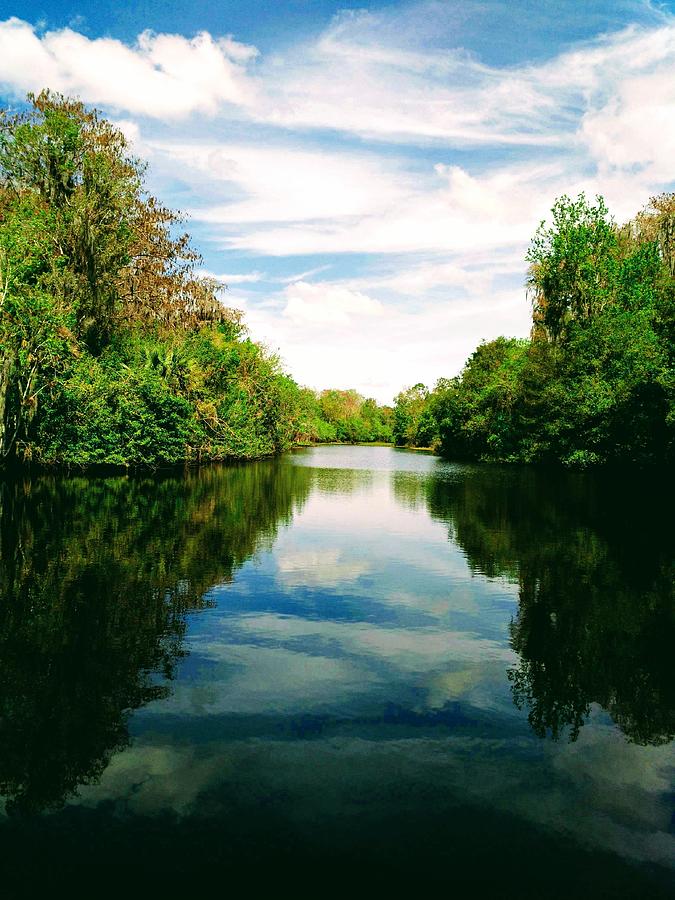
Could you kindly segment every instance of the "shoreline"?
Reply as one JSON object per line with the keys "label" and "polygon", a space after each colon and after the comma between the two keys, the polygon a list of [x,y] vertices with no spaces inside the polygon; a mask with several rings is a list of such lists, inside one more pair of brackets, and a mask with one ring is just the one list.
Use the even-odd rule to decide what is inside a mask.
{"label": "shoreline", "polygon": [[166,475],[191,472],[214,466],[238,467],[258,462],[277,460],[290,453],[322,447],[388,447],[395,451],[402,451],[432,455],[444,462],[483,468],[499,467],[507,470],[530,469],[534,471],[566,472],[574,475],[601,474],[650,475],[656,476],[671,469],[668,464],[661,462],[647,464],[634,461],[611,461],[588,466],[570,466],[554,460],[533,462],[526,462],[515,460],[488,460],[445,457],[434,448],[398,446],[389,442],[341,442],[333,441],[308,444],[297,444],[279,453],[250,457],[203,458],[198,460],[188,460],[156,466],[135,464],[94,463],[83,465],[60,463],[45,463],[32,460],[20,461],[15,458],[7,460],[0,466],[0,479],[34,474],[73,476],[141,476]]}

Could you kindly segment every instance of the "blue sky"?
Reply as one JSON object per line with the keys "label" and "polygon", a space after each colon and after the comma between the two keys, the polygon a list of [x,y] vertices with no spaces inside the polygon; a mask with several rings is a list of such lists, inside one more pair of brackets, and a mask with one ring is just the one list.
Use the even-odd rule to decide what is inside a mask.
{"label": "blue sky", "polygon": [[251,2],[9,2],[0,0],[0,100],[15,105],[27,91],[48,86],[95,104],[122,127],[149,164],[149,187],[166,202],[185,211],[207,270],[228,283],[227,302],[244,310],[252,334],[280,353],[292,375],[311,387],[352,387],[386,402],[403,386],[455,374],[478,341],[501,334],[527,335],[529,321],[524,256],[530,236],[559,193],[602,193],[618,220],[628,218],[654,194],[674,187],[675,147],[675,8],[672,3],[554,1],[357,3],[310,0]]}

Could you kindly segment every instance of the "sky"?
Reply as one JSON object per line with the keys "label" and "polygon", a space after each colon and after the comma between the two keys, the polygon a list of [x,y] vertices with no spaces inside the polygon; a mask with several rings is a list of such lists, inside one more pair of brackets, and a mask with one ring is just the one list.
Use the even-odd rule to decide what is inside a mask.
{"label": "sky", "polygon": [[559,195],[602,194],[618,222],[631,218],[655,194],[675,188],[675,4],[632,0],[428,0],[374,3],[327,0],[177,0],[100,3],[89,0],[0,0],[0,105],[17,106],[28,91],[50,87],[98,107],[122,129],[149,164],[148,186],[166,204],[183,211],[207,272],[226,283],[225,303],[244,310],[250,333],[277,353],[297,382],[316,388],[352,388],[387,403],[404,387],[455,375],[478,343],[500,335],[527,336],[530,322],[525,255],[532,235]]}

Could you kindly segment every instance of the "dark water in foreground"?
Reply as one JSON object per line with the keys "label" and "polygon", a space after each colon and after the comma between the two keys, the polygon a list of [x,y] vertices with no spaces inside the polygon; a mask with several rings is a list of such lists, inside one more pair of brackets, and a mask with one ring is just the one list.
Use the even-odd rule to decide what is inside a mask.
{"label": "dark water in foreground", "polygon": [[673,781],[675,713],[672,495],[663,482],[446,464],[428,455],[378,448],[324,447],[252,465],[155,478],[34,477],[0,487],[0,854],[2,896],[46,897],[66,888],[72,896],[187,894],[215,878],[222,894],[270,888],[315,896],[339,886],[352,894],[404,887],[419,896],[432,882],[440,894],[462,897],[671,897],[675,856]]}

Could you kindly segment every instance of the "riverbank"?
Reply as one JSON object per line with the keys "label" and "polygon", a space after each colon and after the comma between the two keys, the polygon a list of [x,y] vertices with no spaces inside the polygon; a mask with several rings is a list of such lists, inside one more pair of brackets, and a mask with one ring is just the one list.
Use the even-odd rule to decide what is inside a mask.
{"label": "riverbank", "polygon": [[182,472],[188,472],[210,467],[247,465],[266,460],[277,459],[287,453],[331,446],[338,447],[389,447],[393,449],[433,452],[430,448],[397,448],[390,442],[375,441],[371,442],[350,442],[328,441],[330,442],[295,443],[281,452],[249,457],[233,456],[229,457],[197,458],[169,463],[152,465],[148,463],[125,464],[100,462],[81,463],[47,462],[34,459],[19,459],[15,457],[5,462],[0,469],[0,474],[19,476],[23,474],[39,474],[70,475],[85,474],[105,476],[110,475],[176,474]]}
{"label": "riverbank", "polygon": [[391,410],[351,390],[314,391],[300,386],[283,368],[278,357],[249,336],[240,312],[222,304],[223,283],[200,274],[202,259],[185,234],[179,234],[180,218],[146,191],[143,162],[134,156],[121,130],[79,102],[46,92],[29,97],[25,113],[3,115],[0,189],[0,460],[60,468],[159,468],[276,456],[299,443],[333,440],[389,440]]}

